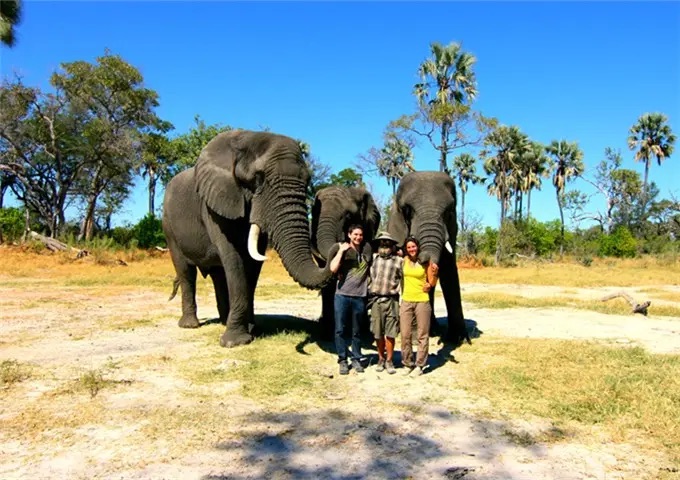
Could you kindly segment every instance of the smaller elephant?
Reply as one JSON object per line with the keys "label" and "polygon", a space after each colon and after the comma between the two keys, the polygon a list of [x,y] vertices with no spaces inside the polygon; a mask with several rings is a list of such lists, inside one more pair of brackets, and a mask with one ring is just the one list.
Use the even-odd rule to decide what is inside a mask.
{"label": "smaller elephant", "polygon": [[[470,342],[464,319],[460,291],[460,284],[456,262],[455,247],[457,234],[456,193],[454,181],[445,173],[439,172],[418,171],[406,174],[401,180],[391,209],[388,227],[389,233],[402,245],[408,236],[413,235],[419,240],[422,254],[439,265],[439,276],[441,288],[447,308],[448,320],[448,328],[443,339],[455,343],[465,341]],[[430,290],[431,303],[434,303],[434,291]]]}
{"label": "smaller elephant", "polygon": [[[322,189],[317,192],[312,210],[311,233],[311,242],[313,251],[319,265],[323,267],[329,262],[328,253],[333,245],[347,240],[346,233],[350,225],[355,224],[363,225],[364,233],[364,242],[370,242],[376,234],[381,220],[381,214],[371,194],[364,187],[353,187],[331,186]],[[320,332],[323,339],[329,339],[333,337],[334,323],[334,297],[337,283],[332,282],[321,290],[322,300],[322,313],[320,321]]]}

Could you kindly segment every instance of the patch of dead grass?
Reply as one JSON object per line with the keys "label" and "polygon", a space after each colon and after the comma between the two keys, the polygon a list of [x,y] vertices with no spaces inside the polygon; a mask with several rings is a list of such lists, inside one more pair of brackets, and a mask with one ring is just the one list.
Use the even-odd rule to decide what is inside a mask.
{"label": "patch of dead grass", "polygon": [[570,424],[603,426],[614,440],[642,444],[648,448],[662,448],[669,452],[675,461],[680,461],[680,359],[679,355],[653,355],[638,347],[628,348],[611,348],[587,342],[524,339],[520,341],[505,339],[488,339],[470,346],[468,355],[475,355],[476,361],[470,363],[461,385],[472,393],[488,398],[493,406],[487,413],[493,415],[496,410],[518,415],[534,415],[555,420],[558,429]]}
{"label": "patch of dead grass", "polygon": [[[621,298],[609,300],[605,302],[598,300],[584,300],[572,298],[558,297],[529,298],[524,296],[501,293],[472,293],[464,296],[464,301],[469,302],[480,308],[500,309],[517,308],[551,308],[560,307],[594,311],[601,313],[615,315],[631,315],[631,308],[629,303]],[[656,316],[680,317],[680,305],[655,304],[651,312]]]}

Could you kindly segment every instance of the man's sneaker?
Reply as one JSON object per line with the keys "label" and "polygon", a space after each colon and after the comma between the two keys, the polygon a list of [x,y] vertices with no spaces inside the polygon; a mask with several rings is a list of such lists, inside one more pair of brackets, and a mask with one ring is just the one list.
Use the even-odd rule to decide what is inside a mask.
{"label": "man's sneaker", "polygon": [[396,370],[393,364],[393,362],[389,361],[387,361],[384,367],[388,374],[395,374],[396,372]]}
{"label": "man's sneaker", "polygon": [[414,377],[415,377],[419,376],[423,374],[423,368],[419,366],[416,366],[412,371],[409,376]]}
{"label": "man's sneaker", "polygon": [[358,360],[352,360],[352,368],[358,373],[363,373],[364,371],[364,369]]}
{"label": "man's sneaker", "polygon": [[381,372],[385,370],[386,366],[385,361],[383,360],[379,360],[376,366],[376,370],[377,372]]}
{"label": "man's sneaker", "polygon": [[343,360],[339,362],[339,374],[342,375],[348,375],[349,373],[349,368],[347,362]]}

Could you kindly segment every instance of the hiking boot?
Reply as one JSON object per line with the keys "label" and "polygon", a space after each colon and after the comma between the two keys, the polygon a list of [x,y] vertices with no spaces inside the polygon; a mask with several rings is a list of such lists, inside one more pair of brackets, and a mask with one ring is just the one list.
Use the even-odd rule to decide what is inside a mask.
{"label": "hiking boot", "polygon": [[376,370],[377,372],[381,372],[385,370],[386,366],[385,361],[383,360],[379,360],[376,366]]}
{"label": "hiking boot", "polygon": [[357,360],[352,360],[352,368],[358,373],[363,373],[364,371],[364,369],[360,362]]}
{"label": "hiking boot", "polygon": [[423,368],[419,366],[417,366],[411,371],[409,376],[414,377],[421,376],[423,373]]}
{"label": "hiking boot", "polygon": [[343,361],[338,362],[339,366],[339,374],[342,375],[348,375],[349,373],[349,368],[347,362],[343,360]]}
{"label": "hiking boot", "polygon": [[395,374],[396,372],[396,370],[393,364],[393,362],[389,361],[387,361],[384,366],[384,367],[388,374]]}
{"label": "hiking boot", "polygon": [[404,371],[404,375],[408,375],[413,371],[414,367],[413,365],[403,365]]}

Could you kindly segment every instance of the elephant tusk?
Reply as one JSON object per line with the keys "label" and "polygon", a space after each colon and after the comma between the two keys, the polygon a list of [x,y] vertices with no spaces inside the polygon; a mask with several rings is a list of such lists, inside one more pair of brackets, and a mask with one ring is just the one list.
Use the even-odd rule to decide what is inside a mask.
{"label": "elephant tusk", "polygon": [[258,252],[257,245],[259,237],[260,231],[260,227],[256,224],[252,224],[249,232],[248,239],[248,251],[250,255],[254,260],[259,261],[263,261],[267,260],[267,257],[262,255]]}
{"label": "elephant tusk", "polygon": [[448,240],[445,242],[445,246],[449,253],[453,254],[453,250],[451,245],[449,241]]}

